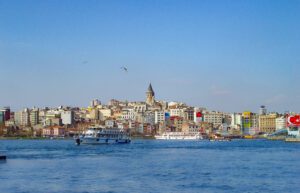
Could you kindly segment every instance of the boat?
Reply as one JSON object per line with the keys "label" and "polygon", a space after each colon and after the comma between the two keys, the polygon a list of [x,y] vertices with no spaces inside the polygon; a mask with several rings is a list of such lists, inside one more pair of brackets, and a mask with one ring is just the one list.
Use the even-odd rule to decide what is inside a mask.
{"label": "boat", "polygon": [[6,160],[7,156],[6,158],[6,155],[3,154],[1,150],[0,152],[0,160]]}
{"label": "boat", "polygon": [[219,139],[211,139],[208,141],[231,141],[231,139],[229,138],[223,138]]}
{"label": "boat", "polygon": [[203,138],[204,137],[200,134],[202,133],[196,132],[191,133],[177,132],[165,132],[161,135],[154,135],[155,139],[166,140],[202,140]]}
{"label": "boat", "polygon": [[210,141],[231,141],[231,138],[222,136],[219,134],[215,134],[211,136],[209,140]]}
{"label": "boat", "polygon": [[100,128],[94,127],[96,128],[89,128],[78,137],[75,140],[75,141],[77,145],[84,144],[115,144],[126,143],[130,143],[131,141],[130,135],[128,133],[121,129],[115,128],[106,129],[104,128]]}

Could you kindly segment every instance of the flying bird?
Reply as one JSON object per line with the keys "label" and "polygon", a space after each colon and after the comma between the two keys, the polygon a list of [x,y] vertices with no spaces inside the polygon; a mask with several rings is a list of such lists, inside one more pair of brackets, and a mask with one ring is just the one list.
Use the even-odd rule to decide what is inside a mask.
{"label": "flying bird", "polygon": [[128,72],[128,69],[124,66],[123,66],[120,68],[126,72]]}

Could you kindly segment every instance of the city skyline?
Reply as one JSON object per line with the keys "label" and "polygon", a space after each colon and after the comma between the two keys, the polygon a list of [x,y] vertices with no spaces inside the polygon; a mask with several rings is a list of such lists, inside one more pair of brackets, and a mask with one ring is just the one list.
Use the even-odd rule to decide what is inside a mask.
{"label": "city skyline", "polygon": [[[1,72],[0,81],[4,84],[0,97],[0,106],[10,106],[14,109],[36,106],[40,107],[65,105],[76,106],[87,106],[90,100],[97,98],[106,103],[112,98],[131,101],[145,101],[145,92],[150,81],[154,88],[157,100],[180,101],[192,106],[205,107],[209,109],[227,112],[242,112],[246,110],[257,112],[260,105],[266,105],[270,111],[283,112],[287,110],[299,112],[300,104],[294,101],[300,100],[297,72],[300,61],[300,57],[296,51],[300,49],[299,1],[233,1],[199,1],[41,1],[0,1],[0,64]],[[128,72],[122,71],[121,66],[127,66]]]}

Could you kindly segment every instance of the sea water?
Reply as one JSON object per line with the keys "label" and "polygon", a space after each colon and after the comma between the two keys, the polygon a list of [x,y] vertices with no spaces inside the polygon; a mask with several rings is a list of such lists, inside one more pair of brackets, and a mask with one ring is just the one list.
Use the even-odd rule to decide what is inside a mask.
{"label": "sea water", "polygon": [[8,160],[0,162],[0,192],[7,193],[23,192],[34,193],[32,192],[51,193],[70,192],[79,193],[118,192],[125,193],[168,192],[173,193],[178,192],[221,193],[225,192],[232,193],[275,193],[300,193],[300,143],[286,143],[282,141],[252,140],[234,140],[229,142],[189,141],[133,140],[131,144],[99,145],[84,145],[76,146],[73,140],[0,140],[0,151],[4,150]]}

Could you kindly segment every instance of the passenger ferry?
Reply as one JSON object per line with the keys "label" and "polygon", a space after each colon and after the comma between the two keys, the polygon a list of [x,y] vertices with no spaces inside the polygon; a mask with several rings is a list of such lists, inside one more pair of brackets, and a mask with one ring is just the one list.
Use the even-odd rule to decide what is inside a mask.
{"label": "passenger ferry", "polygon": [[155,139],[168,140],[202,140],[203,138],[204,137],[200,134],[202,133],[196,132],[191,133],[177,132],[165,132],[161,135],[155,135]]}
{"label": "passenger ferry", "polygon": [[107,129],[101,128],[89,128],[81,135],[77,138],[75,140],[77,145],[84,144],[104,144],[123,143],[130,143],[131,141],[130,135],[126,132],[123,130],[116,128]]}

